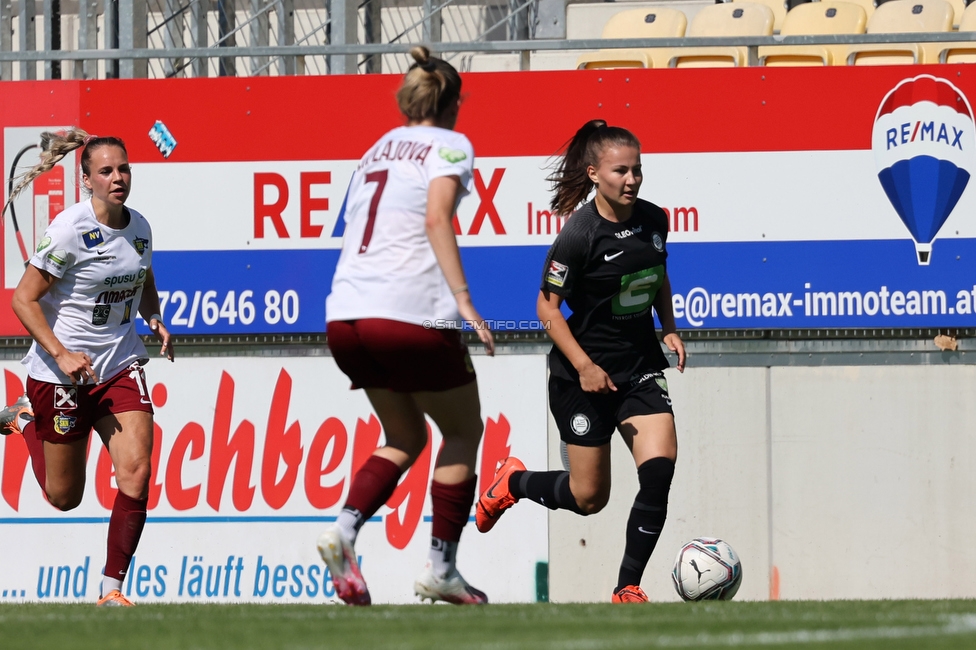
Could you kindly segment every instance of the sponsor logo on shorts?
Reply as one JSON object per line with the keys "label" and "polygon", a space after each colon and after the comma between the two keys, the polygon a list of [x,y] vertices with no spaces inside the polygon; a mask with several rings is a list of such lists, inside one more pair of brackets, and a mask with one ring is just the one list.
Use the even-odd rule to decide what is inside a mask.
{"label": "sponsor logo on shorts", "polygon": [[663,377],[656,377],[655,380],[657,384],[666,395],[668,392],[668,387],[667,380]]}
{"label": "sponsor logo on shorts", "polygon": [[65,435],[70,432],[75,425],[77,418],[73,416],[68,416],[56,414],[53,419],[55,432],[60,435]]}
{"label": "sponsor logo on shorts", "polygon": [[82,233],[82,239],[87,249],[91,249],[104,242],[100,228],[95,228],[95,229]]}
{"label": "sponsor logo on shorts", "polygon": [[52,239],[48,236],[44,236],[37,246],[37,247],[35,252],[39,253],[51,245]]}
{"label": "sponsor logo on shorts", "polygon": [[68,410],[77,408],[78,404],[77,393],[77,387],[73,386],[56,386],[54,393],[54,408],[60,410]]}
{"label": "sponsor logo on shorts", "polygon": [[590,428],[590,422],[587,416],[581,413],[577,413],[571,419],[570,426],[572,430],[576,435],[581,436],[589,432]]}
{"label": "sponsor logo on shorts", "polygon": [[451,163],[457,163],[464,160],[468,157],[464,151],[443,147],[438,150],[438,155],[443,159]]}
{"label": "sponsor logo on shorts", "polygon": [[473,365],[469,352],[465,352],[464,357],[464,362],[466,370],[469,374],[474,374],[475,371]]}
{"label": "sponsor logo on shorts", "polygon": [[664,248],[663,240],[660,234],[655,231],[652,236],[652,243],[654,247],[658,252],[662,252]]}
{"label": "sponsor logo on shorts", "polygon": [[560,288],[564,285],[568,272],[568,268],[569,267],[554,260],[551,260],[547,276],[548,283]]}

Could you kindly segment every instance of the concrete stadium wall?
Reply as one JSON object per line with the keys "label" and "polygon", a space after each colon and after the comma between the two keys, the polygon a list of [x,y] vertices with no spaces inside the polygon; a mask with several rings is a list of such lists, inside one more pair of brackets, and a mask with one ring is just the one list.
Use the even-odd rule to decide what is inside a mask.
{"label": "concrete stadium wall", "polygon": [[[737,599],[939,598],[976,596],[976,564],[953,543],[976,534],[976,400],[976,366],[693,368],[683,374],[668,372],[678,428],[679,457],[670,499],[668,523],[645,574],[643,587],[652,600],[677,600],[669,574],[677,550],[684,541],[702,535],[722,537],[742,556],[744,577]],[[623,547],[625,523],[637,484],[632,458],[620,439],[614,441],[613,498],[604,512],[587,518],[559,512],[550,514],[550,599],[555,602],[605,601],[613,588]],[[550,421],[550,466],[559,468],[558,433]]]}

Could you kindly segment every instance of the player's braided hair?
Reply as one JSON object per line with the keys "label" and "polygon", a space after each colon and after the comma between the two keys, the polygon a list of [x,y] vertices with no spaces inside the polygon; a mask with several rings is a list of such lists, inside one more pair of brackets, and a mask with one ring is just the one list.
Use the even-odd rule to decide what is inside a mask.
{"label": "player's braided hair", "polygon": [[398,105],[402,113],[410,120],[419,122],[428,119],[437,119],[459,99],[461,88],[461,77],[453,66],[440,58],[432,57],[428,48],[421,46],[415,46],[409,52],[415,62],[411,65],[397,94]]}
{"label": "player's braided hair", "polygon": [[557,163],[556,170],[546,179],[553,184],[554,195],[550,203],[551,210],[558,215],[569,215],[586,199],[594,185],[587,174],[588,166],[598,166],[600,156],[607,146],[631,146],[640,150],[640,144],[636,137],[627,129],[609,126],[605,120],[597,119],[585,123],[565,146],[565,152],[561,160]]}
{"label": "player's braided hair", "polygon": [[84,175],[90,175],[90,153],[99,146],[106,145],[112,145],[117,146],[126,151],[124,142],[120,139],[112,136],[105,137],[93,136],[79,128],[72,128],[62,132],[42,132],[40,143],[41,152],[38,163],[20,176],[18,183],[12,190],[4,207],[4,211],[17,196],[38,177],[54,168],[66,155],[79,148],[84,147],[81,158],[81,165]]}

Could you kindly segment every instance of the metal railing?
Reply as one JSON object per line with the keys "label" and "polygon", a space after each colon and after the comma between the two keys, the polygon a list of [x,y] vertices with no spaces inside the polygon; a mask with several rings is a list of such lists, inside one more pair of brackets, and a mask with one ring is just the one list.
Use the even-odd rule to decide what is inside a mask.
{"label": "metal railing", "polygon": [[[123,47],[116,49],[44,50],[0,51],[0,71],[8,71],[13,64],[20,64],[22,71],[42,64],[47,71],[55,69],[54,63],[75,62],[74,70],[98,63],[100,69],[111,71],[116,64],[121,78],[137,77],[152,66],[170,66],[175,72],[188,72],[204,62],[219,74],[246,76],[247,72],[229,62],[244,60],[267,62],[251,70],[258,74],[268,73],[272,63],[277,63],[276,74],[319,74],[323,72],[341,73],[362,71],[357,59],[378,56],[405,56],[414,43],[404,42],[369,44],[352,44],[234,45],[226,41],[219,46],[171,48]],[[751,65],[758,61],[758,47],[774,45],[832,45],[938,43],[973,42],[976,49],[976,33],[942,33],[868,34],[854,36],[846,35],[733,37],[641,39],[582,39],[442,42],[430,44],[433,49],[447,58],[489,53],[511,53],[520,56],[520,69],[527,69],[531,52],[628,48],[671,48],[717,46],[739,46],[748,48]],[[309,61],[323,59],[332,65],[313,70]],[[199,76],[209,76],[209,72],[199,69]],[[293,66],[288,64],[290,60],[301,61]],[[22,74],[21,79],[38,77]],[[353,64],[343,67],[343,59]]]}
{"label": "metal railing", "polygon": [[[0,79],[127,78],[190,76],[238,76],[385,72],[404,72],[410,63],[403,47],[386,50],[321,50],[316,48],[335,46],[454,42],[473,43],[534,38],[537,0],[0,0]],[[267,51],[267,47],[295,47],[299,50]],[[463,49],[453,53],[464,67]]]}

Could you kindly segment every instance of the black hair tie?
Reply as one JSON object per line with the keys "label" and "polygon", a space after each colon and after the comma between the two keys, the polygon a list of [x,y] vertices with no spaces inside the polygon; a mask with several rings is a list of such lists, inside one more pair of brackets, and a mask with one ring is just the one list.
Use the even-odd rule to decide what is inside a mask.
{"label": "black hair tie", "polygon": [[435,71],[436,67],[435,63],[431,59],[426,61],[418,64],[425,72],[431,73]]}

